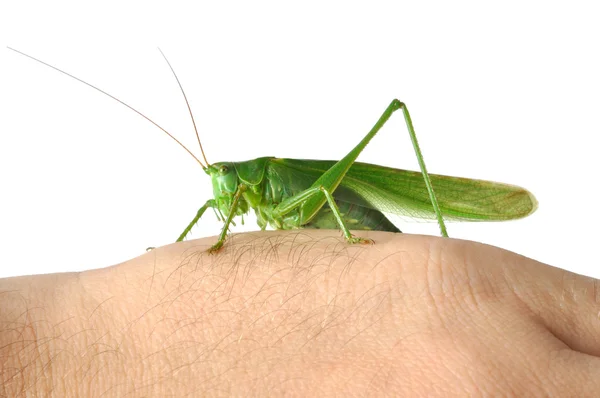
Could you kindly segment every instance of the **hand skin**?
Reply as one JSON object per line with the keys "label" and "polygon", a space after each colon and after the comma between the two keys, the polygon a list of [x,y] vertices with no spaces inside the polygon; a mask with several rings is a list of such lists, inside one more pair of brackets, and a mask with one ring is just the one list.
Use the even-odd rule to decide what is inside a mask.
{"label": "hand skin", "polygon": [[461,240],[378,232],[359,234],[375,240],[375,246],[347,245],[334,231],[304,231],[251,233],[232,236],[218,255],[203,253],[214,241],[214,237],[165,246],[119,265],[83,272],[0,279],[0,396],[129,396],[355,396],[547,396],[600,397],[600,281],[558,269],[498,248]]}

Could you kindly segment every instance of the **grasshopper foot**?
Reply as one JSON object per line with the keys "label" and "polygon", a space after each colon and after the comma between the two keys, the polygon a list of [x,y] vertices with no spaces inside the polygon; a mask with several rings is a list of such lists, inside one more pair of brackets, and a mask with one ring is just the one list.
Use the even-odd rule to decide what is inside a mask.
{"label": "grasshopper foot", "polygon": [[358,237],[352,236],[349,238],[347,238],[347,242],[350,244],[354,244],[358,243],[363,244],[372,244],[376,243],[371,239],[369,239]]}
{"label": "grasshopper foot", "polygon": [[219,252],[222,248],[224,242],[222,241],[218,241],[217,243],[210,247],[207,251],[210,254],[215,254]]}

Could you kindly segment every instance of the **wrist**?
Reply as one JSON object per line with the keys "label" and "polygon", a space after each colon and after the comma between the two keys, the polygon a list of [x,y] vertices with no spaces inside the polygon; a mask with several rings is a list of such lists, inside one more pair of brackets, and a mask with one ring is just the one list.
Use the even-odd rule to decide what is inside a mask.
{"label": "wrist", "polygon": [[59,394],[66,392],[64,383],[56,383],[55,375],[63,372],[76,358],[71,355],[73,344],[77,344],[80,339],[72,334],[82,328],[74,325],[84,311],[78,306],[80,294],[77,273],[61,273],[63,274],[39,275],[0,279],[0,385],[3,396],[14,396],[22,394],[44,395],[53,391]]}
{"label": "wrist", "polygon": [[197,241],[160,248],[130,261],[111,267],[78,273],[23,277],[0,281],[10,291],[0,296],[7,326],[1,333],[3,385],[9,396],[25,391],[42,395],[51,391],[58,395],[127,394],[134,390],[151,395],[174,390],[178,395],[215,389],[241,393],[261,379],[263,393],[273,392],[292,387],[297,391],[314,392],[328,384],[330,389],[352,374],[354,383],[367,385],[378,370],[364,371],[358,364],[377,360],[380,365],[393,360],[393,347],[361,348],[362,339],[393,334],[400,324],[389,301],[390,286],[384,264],[379,262],[386,254],[356,264],[356,256],[365,250],[359,246],[349,247],[335,239],[318,239],[290,233],[266,235],[240,235],[230,239],[221,254],[209,256],[205,252],[212,240]]}

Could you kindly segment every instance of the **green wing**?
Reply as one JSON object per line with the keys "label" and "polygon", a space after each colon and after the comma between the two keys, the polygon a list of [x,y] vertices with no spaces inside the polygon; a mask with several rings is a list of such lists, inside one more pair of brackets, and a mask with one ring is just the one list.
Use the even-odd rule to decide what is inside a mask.
{"label": "green wing", "polygon": [[[530,192],[518,186],[481,180],[430,174],[432,184],[444,217],[449,220],[472,221],[498,221],[522,218],[534,212],[537,207],[537,200]],[[356,162],[352,166],[342,181],[337,191],[341,193],[350,191],[354,194],[344,195],[343,200],[384,212],[421,219],[435,219],[435,214],[421,173]],[[271,163],[275,169],[284,168],[295,177],[296,181],[315,180],[335,163],[335,161],[307,160],[272,158]]]}

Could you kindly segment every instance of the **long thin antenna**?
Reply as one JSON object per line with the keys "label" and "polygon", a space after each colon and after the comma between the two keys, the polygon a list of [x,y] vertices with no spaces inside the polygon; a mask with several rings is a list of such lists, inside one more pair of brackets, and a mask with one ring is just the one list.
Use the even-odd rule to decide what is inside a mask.
{"label": "long thin antenna", "polygon": [[7,48],[31,59],[49,67],[74,79],[94,89],[120,103],[133,111],[138,114],[151,123],[157,127],[165,133],[185,150],[191,156],[200,164],[203,169],[207,168],[191,151],[169,132],[145,115],[136,109],[119,99],[95,86],[85,81],[62,70],[36,58],[13,48],[7,46]]}
{"label": "long thin antenna", "polygon": [[159,47],[158,49],[170,68],[180,88],[182,94],[186,103],[193,125],[199,146],[204,160],[207,166],[210,165],[205,155],[203,148],[196,125],[191,108],[184,90],[172,66],[165,55]]}

